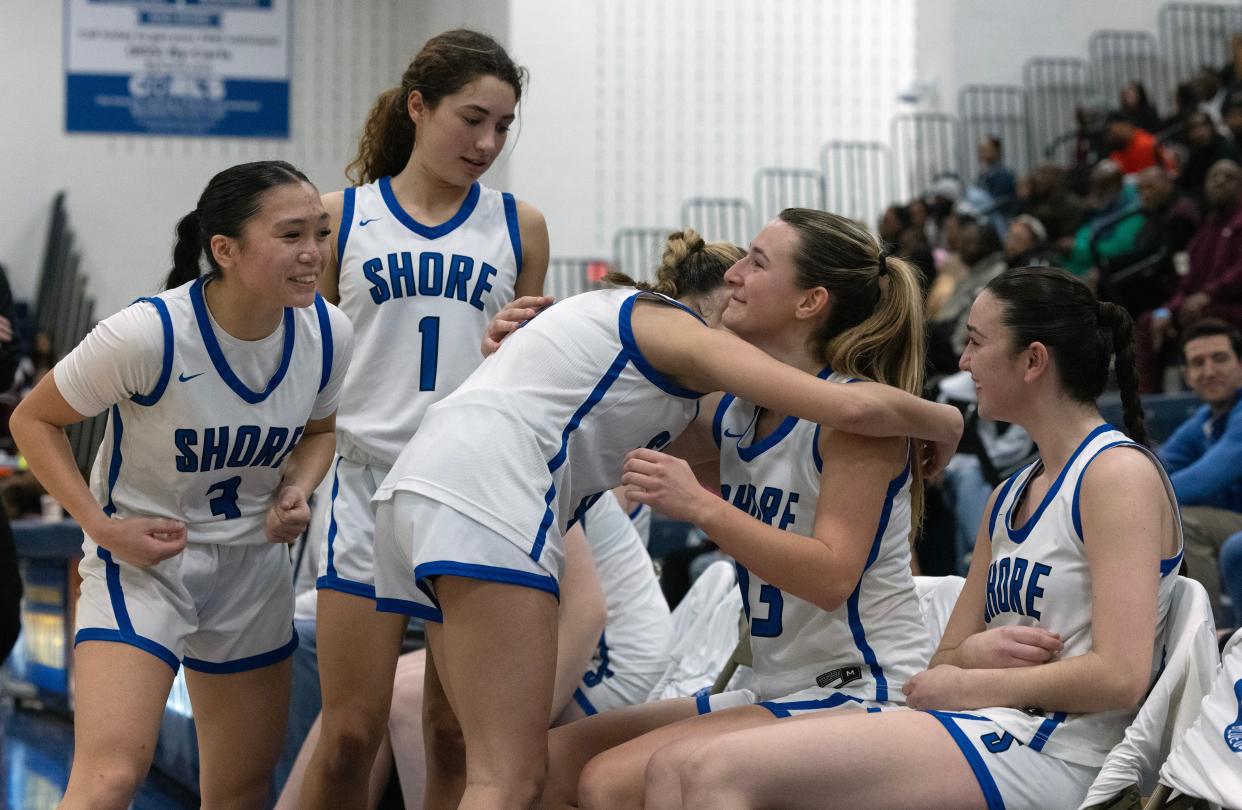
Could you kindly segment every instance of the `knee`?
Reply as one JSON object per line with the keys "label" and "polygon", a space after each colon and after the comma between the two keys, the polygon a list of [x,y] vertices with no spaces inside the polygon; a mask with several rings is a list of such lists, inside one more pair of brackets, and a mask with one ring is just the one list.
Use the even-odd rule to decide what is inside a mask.
{"label": "knee", "polygon": [[722,751],[712,746],[702,746],[680,760],[678,764],[677,778],[685,808],[705,808],[737,803],[742,796],[735,782],[736,769],[729,767],[729,759]]}
{"label": "knee", "polygon": [[648,794],[669,795],[676,795],[680,790],[681,777],[684,766],[694,751],[702,745],[702,740],[683,740],[666,745],[653,753],[647,764],[645,771],[645,790]]}
{"label": "knee", "polygon": [[75,767],[64,800],[64,807],[105,808],[116,808],[123,810],[128,807],[140,788],[146,776],[148,766],[125,760],[82,762],[80,769]]}
{"label": "knee", "polygon": [[349,770],[359,767],[368,767],[383,737],[385,725],[382,720],[364,711],[341,710],[330,716],[326,712],[323,717],[320,744],[327,753],[327,765],[330,771]]}
{"label": "knee", "polygon": [[424,711],[423,727],[426,750],[439,762],[458,762],[465,757],[465,746],[463,733],[456,717],[451,708],[446,704],[429,704]]}
{"label": "knee", "polygon": [[579,777],[577,790],[579,807],[586,809],[595,808],[612,808],[624,806],[627,802],[635,803],[632,789],[627,791],[622,769],[606,752],[591,759],[583,769]]}

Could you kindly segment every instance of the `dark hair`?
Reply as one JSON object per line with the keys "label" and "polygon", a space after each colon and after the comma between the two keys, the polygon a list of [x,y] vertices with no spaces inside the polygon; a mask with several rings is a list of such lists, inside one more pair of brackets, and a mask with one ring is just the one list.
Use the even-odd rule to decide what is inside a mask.
{"label": "dark hair", "polygon": [[641,290],[655,292],[674,298],[690,295],[711,293],[725,284],[724,273],[746,253],[742,248],[727,242],[707,242],[694,230],[687,228],[673,233],[667,237],[654,283],[638,281],[619,271],[612,271],[603,278],[605,282],[620,286],[634,287]]}
{"label": "dark hair", "polygon": [[1053,359],[1062,387],[1074,401],[1093,405],[1107,386],[1111,361],[1120,391],[1126,432],[1135,442],[1147,445],[1143,409],[1138,393],[1132,320],[1126,310],[1110,302],[1100,302],[1086,284],[1066,271],[1051,267],[1021,267],[1003,271],[985,287],[1003,305],[1002,321],[1011,334],[1014,349],[1019,350],[1035,342],[1044,343]]}
{"label": "dark hair", "polygon": [[984,141],[990,142],[995,149],[998,156],[1003,155],[1003,144],[1001,138],[995,134],[988,134],[983,137]]}
{"label": "dark hair", "polygon": [[1184,362],[1185,358],[1185,347],[1191,341],[1199,338],[1222,335],[1228,338],[1233,351],[1237,358],[1242,359],[1242,332],[1230,324],[1218,318],[1201,318],[1183,331],[1181,342],[1181,351]]}
{"label": "dark hair", "polygon": [[515,64],[501,45],[488,35],[465,29],[455,29],[438,35],[427,41],[405,70],[399,86],[387,90],[377,98],[366,120],[356,156],[346,169],[346,175],[353,183],[362,184],[399,173],[407,164],[415,142],[415,126],[407,111],[409,94],[417,89],[429,109],[435,108],[443,98],[456,92],[479,77],[492,75],[510,85],[519,101],[527,71]]}
{"label": "dark hair", "polygon": [[217,234],[237,238],[248,220],[260,210],[262,194],[273,188],[291,183],[310,183],[299,169],[284,161],[260,161],[237,165],[220,172],[211,179],[200,196],[196,208],[181,219],[176,226],[177,237],[173,250],[173,267],[165,282],[165,289],[172,289],[197,278],[202,274],[201,259],[204,254],[211,269],[208,276],[219,274],[220,269],[210,250],[210,239]]}

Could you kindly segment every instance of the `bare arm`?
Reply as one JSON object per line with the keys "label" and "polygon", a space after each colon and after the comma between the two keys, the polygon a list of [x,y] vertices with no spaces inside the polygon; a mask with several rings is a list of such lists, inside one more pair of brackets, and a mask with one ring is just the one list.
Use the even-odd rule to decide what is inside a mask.
{"label": "bare arm", "polygon": [[515,297],[532,296],[542,296],[550,255],[549,236],[545,219],[540,211],[528,203],[520,200],[516,202],[522,253],[522,268],[515,285]]}
{"label": "bare arm", "polygon": [[1104,452],[1086,471],[1081,497],[1085,549],[1091,576],[1093,648],[1087,653],[1039,665],[1010,668],[964,669],[941,665],[913,678],[906,687],[909,704],[919,708],[980,708],[988,706],[1037,707],[1047,711],[1090,712],[1133,707],[1141,700],[1149,684],[1156,620],[1158,569],[1163,539],[1173,534],[1172,510],[1159,477],[1149,460],[1133,450],[1119,449]]}
{"label": "bare arm", "polygon": [[282,478],[266,516],[265,527],[269,539],[274,542],[292,542],[305,531],[310,519],[309,496],[317,487],[330,466],[335,450],[335,413],[324,418],[309,421],[297,445],[285,463]]}
{"label": "bare arm", "polygon": [[908,436],[956,445],[962,430],[962,415],[955,407],[929,402],[890,386],[867,383],[840,385],[822,380],[784,364],[728,332],[706,328],[679,309],[642,301],[635,309],[632,322],[637,343],[653,366],[683,386],[698,391],[727,391],[779,413],[789,414],[839,430],[871,437]]}
{"label": "bare arm", "polygon": [[186,543],[185,525],[181,521],[162,518],[134,517],[112,520],[90,492],[77,467],[63,427],[88,418],[69,406],[57,386],[54,371],[45,376],[14,412],[10,420],[11,434],[35,475],[47,490],[78,523],[92,540],[121,559],[134,565],[149,566],[180,552]]}
{"label": "bare arm", "polygon": [[344,191],[335,191],[321,196],[321,201],[329,216],[329,226],[331,230],[328,240],[329,254],[325,259],[325,267],[318,283],[319,293],[332,304],[339,304],[339,269],[337,265],[337,245],[344,205]]}
{"label": "bare arm", "polygon": [[642,449],[632,452],[627,461],[623,481],[629,485],[627,495],[634,500],[650,504],[666,514],[693,522],[742,565],[781,590],[808,601],[829,612],[845,602],[861,577],[881,516],[889,483],[899,474],[904,464],[906,441],[898,439],[875,439],[832,431],[824,440],[824,456],[835,460],[823,468],[811,538],[767,524],[703,490],[692,477],[688,465],[656,451]]}
{"label": "bare arm", "polygon": [[564,570],[560,582],[560,596],[557,664],[550,722],[554,722],[571,699],[574,691],[587,671],[604,629],[606,614],[606,602],[598,577],[591,552],[581,528],[575,525],[564,537],[566,554]]}

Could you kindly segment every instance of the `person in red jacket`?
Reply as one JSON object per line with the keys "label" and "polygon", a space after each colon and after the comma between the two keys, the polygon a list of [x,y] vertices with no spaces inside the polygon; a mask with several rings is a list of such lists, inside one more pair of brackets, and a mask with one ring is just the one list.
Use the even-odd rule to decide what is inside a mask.
{"label": "person in red jacket", "polygon": [[1123,112],[1115,111],[1108,114],[1106,121],[1106,142],[1112,150],[1108,157],[1122,168],[1123,173],[1127,175],[1135,174],[1151,166],[1160,166],[1166,169],[1173,169],[1173,162],[1163,148],[1158,144],[1153,134],[1137,126]]}
{"label": "person in red jacket", "polygon": [[1242,323],[1242,166],[1226,158],[1215,163],[1208,172],[1205,189],[1209,213],[1188,246],[1189,272],[1180,278],[1176,292],[1165,305],[1143,316],[1139,321],[1138,354],[1141,391],[1148,392],[1160,391],[1161,351],[1174,335],[1203,317],[1219,318],[1236,326]]}

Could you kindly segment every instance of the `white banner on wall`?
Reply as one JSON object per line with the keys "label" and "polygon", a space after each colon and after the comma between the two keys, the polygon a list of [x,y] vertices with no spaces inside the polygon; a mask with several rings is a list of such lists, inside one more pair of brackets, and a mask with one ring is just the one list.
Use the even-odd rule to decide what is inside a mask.
{"label": "white banner on wall", "polygon": [[66,131],[75,132],[289,138],[289,95],[291,56],[291,0],[65,0],[64,33],[66,79]]}

